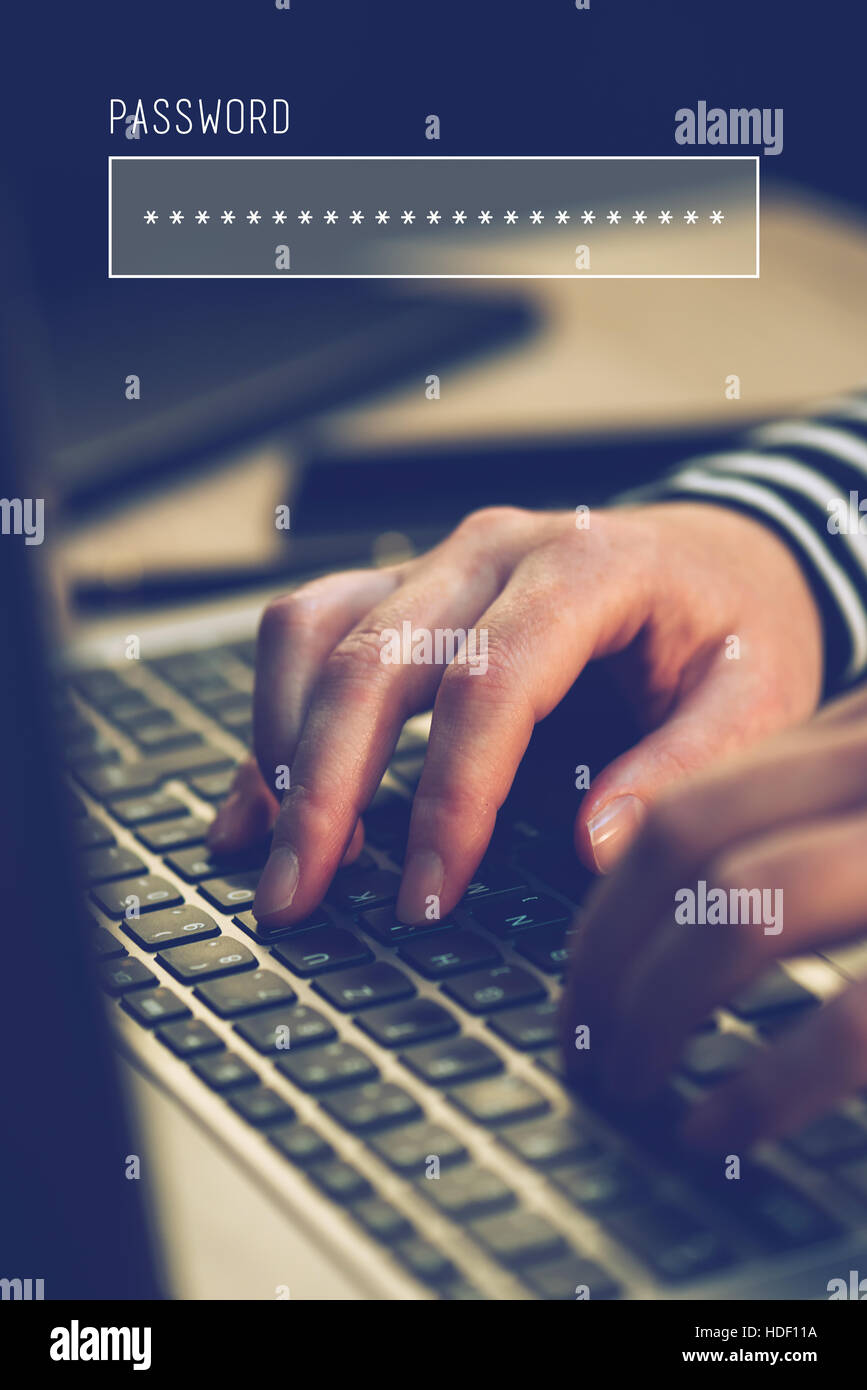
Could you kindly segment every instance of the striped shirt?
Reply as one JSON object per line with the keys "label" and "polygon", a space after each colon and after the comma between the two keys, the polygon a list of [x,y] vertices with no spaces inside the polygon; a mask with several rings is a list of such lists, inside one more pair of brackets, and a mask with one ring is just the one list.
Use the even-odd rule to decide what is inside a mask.
{"label": "striped shirt", "polygon": [[822,612],[825,638],[825,697],[833,696],[867,675],[867,389],[825,402],[809,417],[787,419],[755,428],[744,437],[741,448],[690,459],[660,481],[620,496],[617,503],[668,500],[714,501],[745,512],[771,527],[796,552]]}

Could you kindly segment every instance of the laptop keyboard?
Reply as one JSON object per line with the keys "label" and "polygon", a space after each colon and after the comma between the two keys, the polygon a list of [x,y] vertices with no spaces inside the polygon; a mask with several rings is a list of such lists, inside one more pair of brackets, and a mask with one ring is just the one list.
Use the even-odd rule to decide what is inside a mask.
{"label": "laptop keyboard", "polygon": [[820,1004],[819,996],[779,966],[714,1017],[692,1038],[669,1088],[639,1115],[612,1117],[566,1095],[556,1040],[556,1011],[570,928],[590,880],[567,847],[535,831],[529,811],[505,807],[490,851],[458,908],[446,921],[407,927],[393,915],[412,792],[420,776],[426,735],[418,720],[405,728],[386,779],[365,818],[366,847],[357,863],[338,872],[321,908],[289,932],[262,934],[250,910],[267,846],[226,861],[206,849],[207,825],[250,741],[254,643],[245,642],[73,675],[56,693],[56,712],[75,789],[70,795],[100,981],[112,1008],[147,1032],[346,1214],[428,1292],[445,1299],[623,1297],[679,1292],[704,1277],[735,1271],[831,1240],[867,1223],[867,1110],[857,1099],[758,1159],[744,1157],[739,1181],[678,1151],[677,1124],[695,1097],[733,1073],[764,1040]]}

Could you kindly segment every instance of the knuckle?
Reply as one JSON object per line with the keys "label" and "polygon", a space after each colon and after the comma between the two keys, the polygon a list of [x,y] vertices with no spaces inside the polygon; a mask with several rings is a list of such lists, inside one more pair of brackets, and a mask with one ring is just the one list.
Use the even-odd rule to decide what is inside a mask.
{"label": "knuckle", "polygon": [[486,507],[470,513],[462,519],[457,528],[457,533],[473,538],[486,536],[495,530],[505,527],[513,527],[526,521],[529,513],[523,509],[506,505]]}
{"label": "knuckle", "polygon": [[389,669],[383,661],[383,630],[375,628],[358,628],[346,636],[335,648],[326,662],[320,684],[320,690],[338,689],[347,684],[359,684],[369,687],[374,684],[378,686],[387,679]]}
{"label": "knuckle", "polygon": [[314,631],[317,621],[321,620],[321,614],[315,601],[305,593],[304,588],[289,594],[280,596],[269,603],[262,614],[259,626],[259,642],[268,642],[274,639],[298,638]]}

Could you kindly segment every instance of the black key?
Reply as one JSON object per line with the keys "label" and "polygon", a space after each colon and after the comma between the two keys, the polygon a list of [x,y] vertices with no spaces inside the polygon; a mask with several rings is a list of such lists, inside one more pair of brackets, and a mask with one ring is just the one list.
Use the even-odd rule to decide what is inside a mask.
{"label": "black key", "polygon": [[574,903],[580,903],[594,883],[594,876],[580,864],[571,847],[542,841],[522,847],[515,855],[521,868],[528,869],[538,878],[556,891],[561,893]]}
{"label": "black key", "polygon": [[128,879],[101,886],[91,890],[91,897],[98,907],[108,916],[115,919],[125,918],[131,905],[140,913],[146,913],[182,904],[182,898],[175,885],[159,876],[147,874],[140,877]]}
{"label": "black key", "polygon": [[472,1221],[468,1232],[499,1262],[509,1268],[517,1268],[535,1261],[553,1258],[566,1252],[564,1238],[541,1215],[525,1210],[519,1210]]}
{"label": "black key", "polygon": [[252,911],[236,913],[232,920],[261,945],[271,946],[278,941],[282,944],[287,937],[302,936],[316,928],[331,927],[335,925],[332,910],[322,904],[307,919],[288,927],[270,927],[259,924]]}
{"label": "black key", "polygon": [[322,1047],[287,1052],[277,1059],[277,1066],[284,1075],[303,1090],[316,1094],[342,1086],[358,1084],[363,1081],[374,1079],[378,1076],[378,1069],[362,1052],[346,1043],[335,1042]]}
{"label": "black key", "polygon": [[756,1054],[756,1047],[749,1041],[736,1033],[703,1033],[692,1039],[688,1044],[681,1062],[681,1069],[690,1079],[708,1084],[720,1081],[731,1075]]}
{"label": "black key", "polygon": [[631,1249],[663,1279],[677,1282],[691,1279],[730,1263],[733,1256],[715,1233],[691,1214],[672,1204],[657,1201],[650,1205],[640,1205],[613,1212],[605,1218],[607,1227],[615,1237]]}
{"label": "black key", "polygon": [[591,1211],[605,1211],[631,1205],[643,1199],[647,1193],[648,1185],[645,1177],[624,1160],[616,1156],[610,1156],[587,1165],[558,1168],[551,1174],[552,1181],[566,1193],[572,1201]]}
{"label": "black key", "polygon": [[311,1165],[308,1170],[309,1177],[334,1201],[344,1204],[362,1199],[371,1193],[370,1183],[351,1165],[340,1159],[332,1159]]}
{"label": "black key", "polygon": [[328,895],[330,901],[350,912],[356,912],[384,905],[396,901],[401,876],[391,871],[382,869],[358,871],[351,866],[335,877]]}
{"label": "black key", "polygon": [[836,1164],[867,1153],[867,1130],[845,1113],[837,1112],[817,1119],[788,1140],[788,1144],[797,1154],[808,1162],[818,1164]]}
{"label": "black key", "polygon": [[203,735],[196,730],[174,723],[147,723],[143,726],[138,727],[132,732],[136,742],[145,753],[161,753],[178,748],[183,748],[203,744]]}
{"label": "black key", "polygon": [[147,865],[132,851],[116,844],[109,847],[87,851],[81,858],[83,875],[86,883],[93,885],[118,879],[128,878],[132,875],[147,873]]}
{"label": "black key", "polygon": [[119,799],[112,802],[111,813],[125,826],[129,827],[188,814],[188,808],[179,798],[164,792],[156,792],[149,796],[126,799]]}
{"label": "black key", "polygon": [[157,1037],[163,1042],[180,1058],[194,1057],[204,1053],[223,1049],[223,1044],[219,1037],[203,1022],[194,1018],[187,1021],[181,1021],[169,1024],[157,1030]]}
{"label": "black key", "polygon": [[158,823],[148,829],[138,828],[137,836],[147,848],[156,853],[202,843],[207,835],[209,823],[195,816],[186,816]]}
{"label": "black key", "polygon": [[500,1013],[487,1025],[497,1034],[518,1049],[527,1050],[556,1044],[558,1035],[557,1024],[558,1006],[555,1000],[546,999],[538,1003]]}
{"label": "black key", "polygon": [[422,1113],[417,1101],[407,1092],[393,1083],[376,1080],[351,1090],[343,1090],[323,1101],[323,1106],[334,1119],[352,1132],[366,1133],[415,1119]]}
{"label": "black key", "polygon": [[620,1290],[615,1280],[597,1263],[574,1253],[570,1253],[552,1261],[532,1266],[524,1276],[527,1284],[541,1299],[552,1301],[574,1301],[577,1297],[601,1300],[609,1300],[617,1297]]}
{"label": "black key", "polygon": [[496,1053],[475,1038],[457,1037],[451,1040],[423,1046],[400,1056],[400,1061],[427,1082],[434,1085],[447,1085],[495,1073],[502,1069],[502,1062]]}
{"label": "black key", "polygon": [[409,997],[415,993],[415,988],[403,973],[390,964],[375,960],[371,964],[343,971],[317,979],[313,988],[341,1011],[348,1012]]}
{"label": "black key", "polygon": [[511,1128],[502,1137],[502,1142],[520,1157],[534,1166],[549,1167],[567,1163],[571,1160],[587,1159],[599,1153],[599,1146],[595,1139],[570,1118],[554,1116]]}
{"label": "black key", "polygon": [[77,779],[97,800],[110,800],[116,797],[132,797],[156,789],[165,781],[181,773],[222,767],[233,763],[234,759],[222,750],[208,745],[177,749],[169,753],[133,762],[90,768],[78,768],[75,773]]}
{"label": "black key", "polygon": [[353,1205],[352,1215],[372,1237],[385,1244],[392,1244],[396,1241],[411,1236],[413,1229],[412,1225],[406,1217],[389,1203],[378,1197],[369,1197]]}
{"label": "black key", "polygon": [[195,794],[207,801],[222,801],[230,792],[234,783],[235,773],[234,767],[222,771],[198,775],[187,779],[188,785]]}
{"label": "black key", "polygon": [[243,872],[234,872],[221,878],[214,878],[200,884],[198,891],[214,906],[226,913],[234,913],[242,906],[253,901],[260,874],[259,870]]}
{"label": "black key", "polygon": [[817,1005],[819,1001],[816,996],[802,986],[780,967],[776,967],[742,991],[730,1004],[729,1009],[738,1016],[752,1022],[783,1012],[798,1011],[805,1008]]}
{"label": "black key", "polygon": [[446,936],[432,935],[408,942],[402,946],[399,953],[401,957],[427,979],[439,980],[501,961],[498,949],[477,933],[462,928],[447,932]]}
{"label": "black key", "polygon": [[499,894],[527,888],[527,879],[522,870],[504,861],[484,860],[479,867],[462,900],[462,905],[472,908],[479,901]]}
{"label": "black key", "polygon": [[109,718],[116,724],[134,736],[138,730],[154,725],[169,724],[174,719],[170,710],[147,703],[143,698],[141,702],[124,699],[112,705],[109,711]]}
{"label": "black key", "polygon": [[839,1234],[839,1225],[810,1198],[776,1174],[753,1165],[742,1165],[740,1180],[723,1183],[733,1211],[746,1221],[752,1234],[762,1236],[774,1251],[790,1250],[828,1240]]}
{"label": "black key", "polygon": [[125,931],[142,947],[149,950],[156,950],[176,944],[198,941],[219,935],[219,926],[208,914],[190,904],[147,913],[139,919],[125,919],[122,924]]}
{"label": "black key", "polygon": [[104,962],[98,966],[100,982],[106,992],[116,997],[130,991],[158,984],[157,978],[147,969],[143,963],[128,956],[121,960],[113,962]]}
{"label": "black key", "polygon": [[549,1102],[540,1092],[518,1077],[511,1075],[505,1075],[479,1081],[448,1091],[448,1098],[478,1123],[485,1125],[503,1125],[542,1114],[550,1108]]}
{"label": "black key", "polygon": [[508,893],[475,902],[472,908],[474,918],[483,926],[497,936],[503,938],[528,929],[546,927],[561,923],[568,923],[571,919],[571,910],[558,900],[546,894],[529,890],[522,890],[515,893]]}
{"label": "black key", "polygon": [[450,1035],[459,1032],[459,1024],[452,1015],[434,1000],[422,998],[416,998],[370,1011],[357,1020],[358,1025],[384,1047],[400,1047],[428,1041],[434,1038]]}
{"label": "black key", "polygon": [[290,1050],[317,1045],[335,1037],[335,1030],[327,1018],[308,1006],[285,1004],[256,1014],[236,1025],[236,1031],[261,1053],[282,1053]]}
{"label": "black key", "polygon": [[309,1126],[296,1122],[283,1125],[269,1132],[268,1137],[283,1154],[295,1164],[304,1167],[332,1156],[333,1152],[332,1147],[313,1129]]}
{"label": "black key", "polygon": [[237,693],[219,697],[208,703],[208,713],[227,728],[234,729],[249,723],[252,713],[252,702],[248,695],[241,693]]}
{"label": "black key", "polygon": [[242,1059],[231,1053],[223,1052],[206,1056],[193,1064],[193,1070],[199,1078],[216,1091],[223,1092],[258,1083],[258,1075]]}
{"label": "black key", "polygon": [[541,1068],[561,1080],[565,1078],[565,1070],[562,1052],[559,1047],[553,1047],[544,1050],[536,1059],[536,1064]]}
{"label": "black key", "polygon": [[463,1164],[437,1178],[420,1177],[416,1185],[418,1190],[445,1215],[458,1221],[514,1205],[516,1199],[512,1189],[495,1173],[476,1164]]}
{"label": "black key", "polygon": [[134,711],[140,712],[152,708],[149,698],[142,690],[131,686],[124,686],[123,690],[105,702],[104,711],[113,722],[120,722]]}
{"label": "black key", "polygon": [[73,837],[78,849],[94,849],[101,848],[115,844],[116,838],[108,826],[96,817],[86,816],[73,821]]}
{"label": "black key", "polygon": [[565,971],[569,955],[569,933],[564,924],[556,927],[543,928],[518,937],[514,943],[515,951],[545,973],[559,975]]}
{"label": "black key", "polygon": [[544,998],[545,990],[536,978],[521,968],[506,964],[500,964],[459,977],[442,987],[446,994],[474,1014],[483,1014]]}
{"label": "black key", "polygon": [[296,975],[305,978],[363,963],[372,959],[372,953],[364,942],[352,931],[331,924],[300,933],[293,933],[272,948],[272,953]]}
{"label": "black key", "polygon": [[251,972],[217,979],[199,986],[195,992],[197,997],[207,1004],[221,1017],[225,1018],[266,1008],[277,1004],[288,1005],[294,1003],[297,997],[287,982],[274,972],[266,969],[258,969]]}
{"label": "black key", "polygon": [[[466,1155],[466,1150],[459,1140],[446,1128],[434,1122],[425,1121],[420,1123],[411,1124],[378,1136],[370,1141],[371,1147],[385,1163],[402,1174],[424,1176],[430,1167],[430,1159],[437,1159],[440,1169],[462,1160]],[[431,1178],[432,1182],[439,1180]]]}
{"label": "black key", "polygon": [[395,1246],[394,1253],[408,1269],[411,1274],[421,1282],[437,1286],[446,1282],[453,1278],[457,1272],[451,1261],[431,1244],[419,1237],[414,1237]]}
{"label": "black key", "polygon": [[144,1026],[151,1027],[190,1016],[190,1010],[172,991],[162,985],[152,989],[139,991],[130,995],[122,1000],[122,1008]]}
{"label": "black key", "polygon": [[242,1117],[252,1124],[261,1125],[290,1120],[294,1117],[294,1110],[277,1093],[264,1086],[243,1088],[238,1094],[229,1095],[229,1103]]}
{"label": "black key", "polygon": [[257,967],[256,958],[248,948],[233,937],[223,936],[173,947],[159,953],[156,960],[168,969],[184,984]]}
{"label": "black key", "polygon": [[73,674],[71,680],[76,691],[86,700],[99,707],[123,696],[129,689],[114,670],[109,668]]}
{"label": "black key", "polygon": [[80,769],[92,770],[120,763],[120,750],[101,736],[97,736],[85,746],[73,745],[65,749],[65,762],[69,769],[75,773]]}
{"label": "black key", "polygon": [[99,959],[107,960],[116,957],[122,957],[127,955],[126,949],[109,930],[97,925],[87,939],[89,945]]}
{"label": "black key", "polygon": [[185,850],[181,850],[166,857],[167,865],[188,883],[199,883],[207,879],[217,879],[223,876],[233,876],[236,871],[244,872],[255,869],[261,869],[265,862],[266,852],[264,847],[257,847],[246,854],[230,858],[213,854],[204,846],[198,846]]}
{"label": "black key", "polygon": [[435,932],[454,929],[456,925],[452,920],[441,921],[434,920],[414,925],[405,924],[396,917],[393,906],[389,906],[362,913],[361,924],[367,932],[384,945],[396,944]]}

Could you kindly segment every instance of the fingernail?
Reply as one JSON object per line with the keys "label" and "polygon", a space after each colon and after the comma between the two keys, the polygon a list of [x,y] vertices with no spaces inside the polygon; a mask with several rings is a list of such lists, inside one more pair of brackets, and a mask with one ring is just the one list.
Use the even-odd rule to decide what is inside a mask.
{"label": "fingernail", "polygon": [[588,822],[588,831],[593,855],[598,872],[609,873],[634,836],[646,813],[646,807],[640,799],[632,794],[616,798],[610,802]]}
{"label": "fingernail", "polygon": [[428,901],[432,897],[439,899],[443,887],[445,872],[441,858],[434,851],[422,850],[413,853],[404,867],[401,886],[396,906],[396,914],[399,920],[411,923],[427,919],[429,909],[436,907],[437,916],[428,920],[437,920],[439,912],[439,902],[432,904]]}
{"label": "fingernail", "polygon": [[236,836],[238,815],[241,803],[239,792],[232,792],[223,803],[209,829],[207,839],[210,847],[217,850]]}
{"label": "fingernail", "polygon": [[299,879],[299,864],[297,856],[291,846],[279,845],[273,848],[258,885],[253,906],[254,915],[259,920],[283,913],[290,907],[297,890]]}

